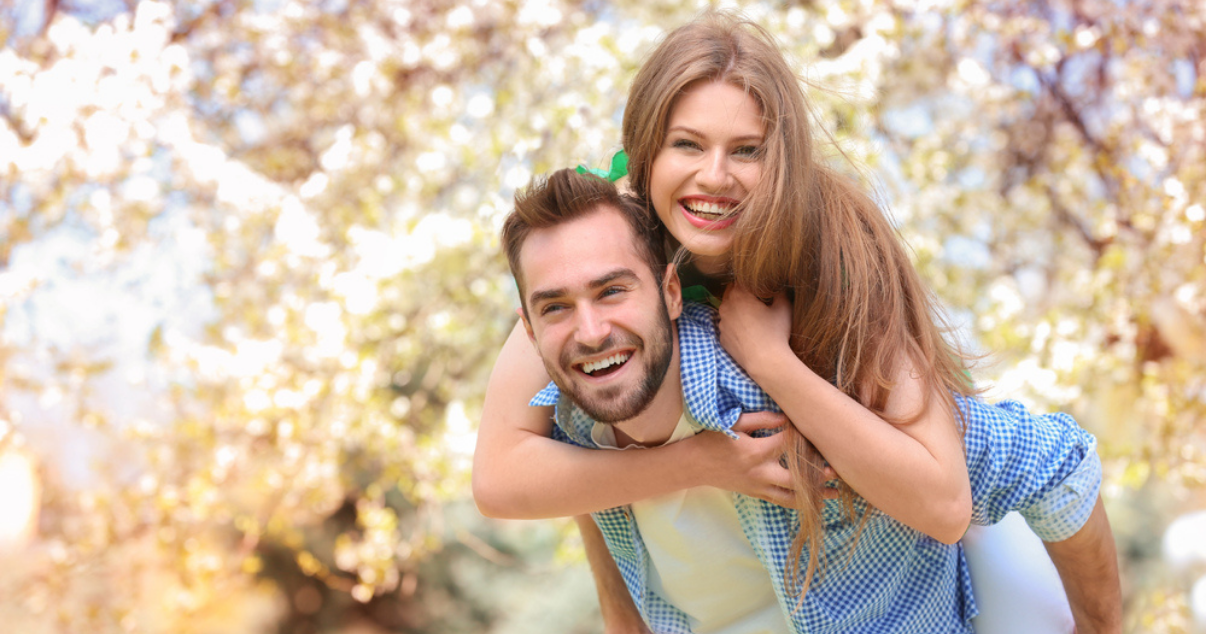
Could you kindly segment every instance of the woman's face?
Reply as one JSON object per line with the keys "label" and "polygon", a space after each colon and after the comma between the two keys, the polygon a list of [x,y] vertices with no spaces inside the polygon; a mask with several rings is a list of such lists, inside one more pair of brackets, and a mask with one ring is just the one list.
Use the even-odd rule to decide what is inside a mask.
{"label": "woman's face", "polygon": [[751,190],[761,176],[764,133],[760,109],[754,99],[740,88],[722,81],[709,81],[694,84],[681,95],[671,111],[665,142],[654,158],[649,187],[651,201],[660,219],[676,239],[696,256],[695,262],[702,273],[719,274],[727,269],[734,234],[735,208]]}

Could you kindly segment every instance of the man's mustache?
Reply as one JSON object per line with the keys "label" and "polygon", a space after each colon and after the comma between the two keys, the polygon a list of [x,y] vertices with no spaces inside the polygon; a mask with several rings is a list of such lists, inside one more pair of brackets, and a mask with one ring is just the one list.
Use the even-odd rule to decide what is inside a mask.
{"label": "man's mustache", "polygon": [[569,367],[572,363],[572,359],[585,357],[600,354],[614,348],[625,346],[640,347],[641,339],[632,335],[626,335],[618,337],[613,333],[596,346],[588,346],[576,343],[571,349],[567,349],[561,356],[562,367]]}

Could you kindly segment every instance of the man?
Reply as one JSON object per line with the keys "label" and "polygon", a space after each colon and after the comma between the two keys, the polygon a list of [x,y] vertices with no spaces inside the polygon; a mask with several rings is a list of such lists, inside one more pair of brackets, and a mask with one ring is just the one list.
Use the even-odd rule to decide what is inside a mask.
{"label": "man", "polygon": [[[516,211],[504,224],[503,240],[520,292],[524,325],[555,383],[532,400],[533,405],[557,405],[555,436],[562,440],[593,449],[657,445],[678,440],[705,429],[726,433],[741,412],[776,408],[720,348],[709,307],[682,302],[677,274],[665,262],[661,236],[649,214],[604,181],[562,169],[517,197]],[[788,565],[795,512],[760,500],[701,486],[668,496],[594,514],[638,612],[655,632],[926,632],[967,631],[972,608],[968,573],[958,548],[938,543],[878,513],[862,524],[848,521],[836,505],[825,507],[825,567],[802,598],[792,593]],[[1005,422],[969,420],[966,437],[976,519],[992,523],[1010,510],[1020,509],[1047,544],[1063,579],[1081,633],[1119,631],[1119,594],[1112,538],[1096,492],[1101,477],[1091,438],[1066,417],[1034,418],[1023,412]]]}

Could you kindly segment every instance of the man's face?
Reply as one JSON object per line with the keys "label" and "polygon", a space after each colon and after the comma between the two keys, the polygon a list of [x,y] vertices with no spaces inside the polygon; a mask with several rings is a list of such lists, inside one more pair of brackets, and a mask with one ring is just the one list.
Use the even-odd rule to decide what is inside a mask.
{"label": "man's face", "polygon": [[623,422],[641,414],[657,394],[672,360],[675,342],[671,322],[681,311],[677,277],[669,273],[665,290],[658,285],[646,261],[639,254],[632,231],[619,212],[602,205],[597,212],[558,226],[531,232],[521,248],[519,263],[524,282],[525,325],[550,375],[561,391],[593,419],[605,423]]}

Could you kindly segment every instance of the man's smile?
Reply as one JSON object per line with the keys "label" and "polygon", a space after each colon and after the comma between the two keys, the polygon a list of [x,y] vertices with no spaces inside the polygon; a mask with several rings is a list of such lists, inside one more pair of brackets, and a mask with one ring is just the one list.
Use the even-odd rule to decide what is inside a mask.
{"label": "man's smile", "polygon": [[597,360],[576,364],[574,367],[584,374],[592,378],[599,378],[610,375],[618,371],[624,367],[633,354],[632,349],[618,352]]}

